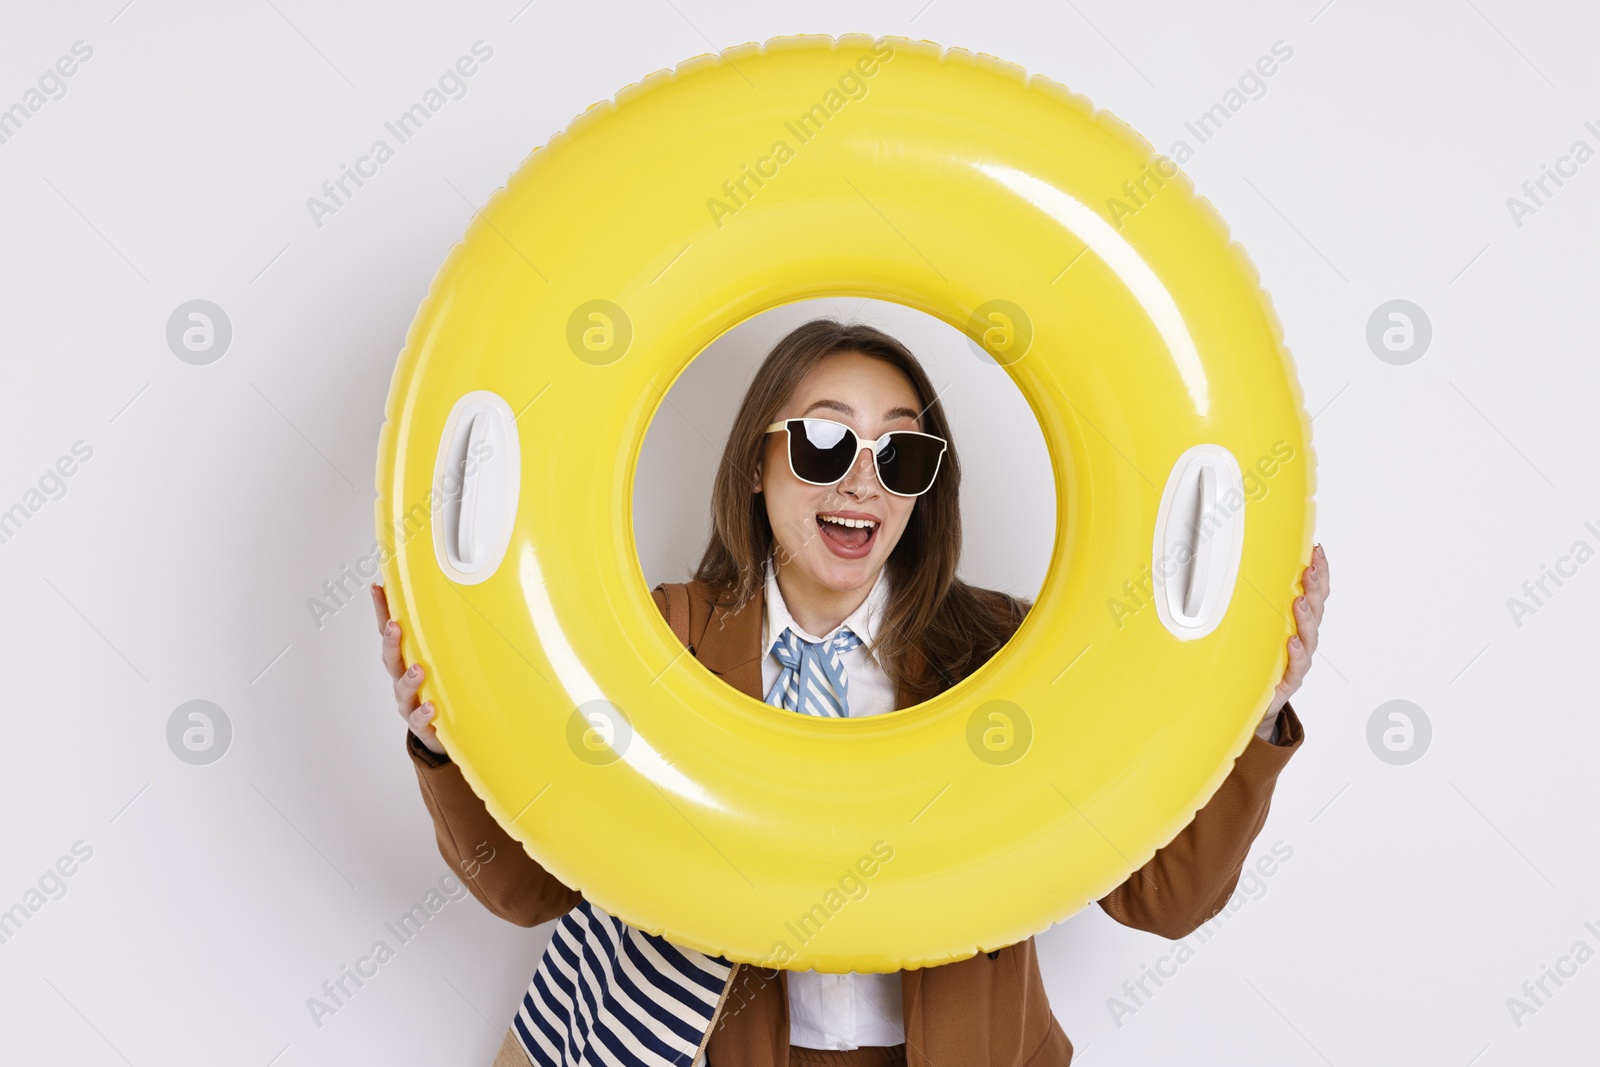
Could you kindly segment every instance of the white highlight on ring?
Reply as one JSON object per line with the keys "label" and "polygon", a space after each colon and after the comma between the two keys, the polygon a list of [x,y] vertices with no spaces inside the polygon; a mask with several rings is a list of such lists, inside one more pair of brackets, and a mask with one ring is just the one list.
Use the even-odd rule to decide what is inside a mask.
{"label": "white highlight on ring", "polygon": [[[529,545],[523,549],[520,572],[521,583],[530,618],[541,646],[561,685],[575,708],[590,700],[610,700],[609,695],[592,676],[571,644],[553,608],[533,547]],[[634,725],[630,738],[620,758],[646,779],[702,807],[720,811],[724,807],[697,783],[666,761]]]}
{"label": "white highlight on ring", "polygon": [[1198,416],[1206,417],[1209,410],[1209,384],[1193,339],[1176,304],[1166,286],[1126,239],[1094,210],[1057,187],[1023,171],[997,163],[975,160],[970,166],[1044,212],[1083,240],[1135,295],[1163,339],[1190,394]]}

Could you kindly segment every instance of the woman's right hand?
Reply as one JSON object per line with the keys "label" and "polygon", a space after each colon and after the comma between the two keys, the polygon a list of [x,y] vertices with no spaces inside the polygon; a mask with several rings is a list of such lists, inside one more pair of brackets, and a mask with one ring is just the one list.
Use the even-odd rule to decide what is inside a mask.
{"label": "woman's right hand", "polygon": [[400,625],[390,617],[384,588],[374,583],[370,586],[382,639],[382,655],[385,666],[394,680],[393,688],[399,712],[406,721],[409,729],[429,751],[439,755],[446,754],[432,721],[435,710],[431,701],[419,704],[418,695],[424,672],[420,664],[413,665],[408,669],[402,658],[400,643]]}

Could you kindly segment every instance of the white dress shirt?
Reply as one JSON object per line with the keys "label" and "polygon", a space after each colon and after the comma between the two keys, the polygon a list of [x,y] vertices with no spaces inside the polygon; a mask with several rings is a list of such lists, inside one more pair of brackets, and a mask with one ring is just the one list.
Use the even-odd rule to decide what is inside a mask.
{"label": "white dress shirt", "polygon": [[[873,974],[830,974],[809,970],[788,972],[791,1044],[811,1048],[848,1050],[867,1045],[897,1045],[905,1042],[901,973]],[[888,676],[870,654],[889,595],[887,568],[883,568],[865,601],[839,625],[849,627],[864,643],[840,655],[848,684],[848,712],[852,719],[894,711],[895,689]],[[762,692],[769,691],[783,669],[770,649],[788,626],[803,640],[816,641],[831,637],[838,628],[822,636],[805,632],[791,617],[778,586],[774,561],[768,557],[763,624]],[[1254,732],[1263,740],[1276,745],[1278,714],[1268,714]]]}
{"label": "white dress shirt", "polygon": [[[871,974],[828,974],[811,970],[787,973],[791,1044],[812,1048],[849,1050],[862,1046],[891,1046],[905,1042],[901,973]],[[852,719],[894,711],[895,691],[890,679],[869,653],[889,595],[887,568],[883,568],[865,601],[843,623],[864,643],[839,656],[848,682],[848,712]],[[762,661],[763,693],[769,691],[783,669],[770,651],[787,626],[802,640],[814,641],[832,637],[836,630],[824,635],[809,634],[793,620],[779,590],[772,558],[767,561],[765,606],[763,616],[763,647],[768,651]]]}

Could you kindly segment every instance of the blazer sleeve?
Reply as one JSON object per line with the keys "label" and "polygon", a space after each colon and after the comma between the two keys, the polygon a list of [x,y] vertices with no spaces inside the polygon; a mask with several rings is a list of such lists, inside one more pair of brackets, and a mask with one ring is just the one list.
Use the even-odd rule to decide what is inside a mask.
{"label": "blazer sleeve", "polygon": [[[561,917],[581,902],[582,896],[547,872],[525,849],[500,826],[468,784],[459,767],[446,756],[429,751],[410,730],[406,731],[406,746],[428,811],[433,820],[440,854],[473,894],[491,913],[520,926],[530,927]],[[651,594],[659,610],[666,616],[666,593],[658,586]]]}
{"label": "blazer sleeve", "polygon": [[1278,745],[1253,734],[1224,783],[1184,830],[1118,887],[1098,902],[1105,912],[1121,924],[1175,940],[1188,935],[1219,912],[1235,890],[1250,846],[1265,823],[1278,774],[1304,741],[1303,728],[1292,706],[1287,701],[1277,717]]}
{"label": "blazer sleeve", "polygon": [[424,801],[432,818],[441,855],[478,901],[499,917],[520,926],[531,927],[562,916],[580,903],[582,896],[553,877],[500,826],[468,784],[459,767],[448,756],[431,753],[410,730],[406,730],[407,750],[415,770]]}

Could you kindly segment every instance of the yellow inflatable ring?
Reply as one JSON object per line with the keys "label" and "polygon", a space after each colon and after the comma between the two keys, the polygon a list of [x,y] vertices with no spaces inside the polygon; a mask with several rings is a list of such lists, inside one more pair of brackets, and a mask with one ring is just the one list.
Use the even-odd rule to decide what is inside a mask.
{"label": "yellow inflatable ring", "polygon": [[[1286,665],[1291,607],[1311,544],[1313,473],[1308,420],[1275,316],[1248,259],[1189,181],[1124,124],[1063,87],[995,58],[901,38],[786,36],[698,57],[593,106],[524,162],[453,248],[416,316],[393,378],[379,452],[377,516],[390,604],[404,626],[406,659],[425,664],[441,741],[495,817],[552,874],[625,922],[711,955],[782,967],[877,972],[945,963],[1023,940],[1111,891],[1179,832],[1224,780],[1261,718]],[[684,651],[653,602],[636,554],[631,503],[637,454],[662,397],[695,354],[734,325],[776,305],[823,295],[874,297],[917,308],[968,333],[1008,372],[1039,418],[1053,461],[1059,520],[1048,578],[1015,638],[974,675],[923,705],[861,720],[824,720],[770,707],[734,690]]]}

